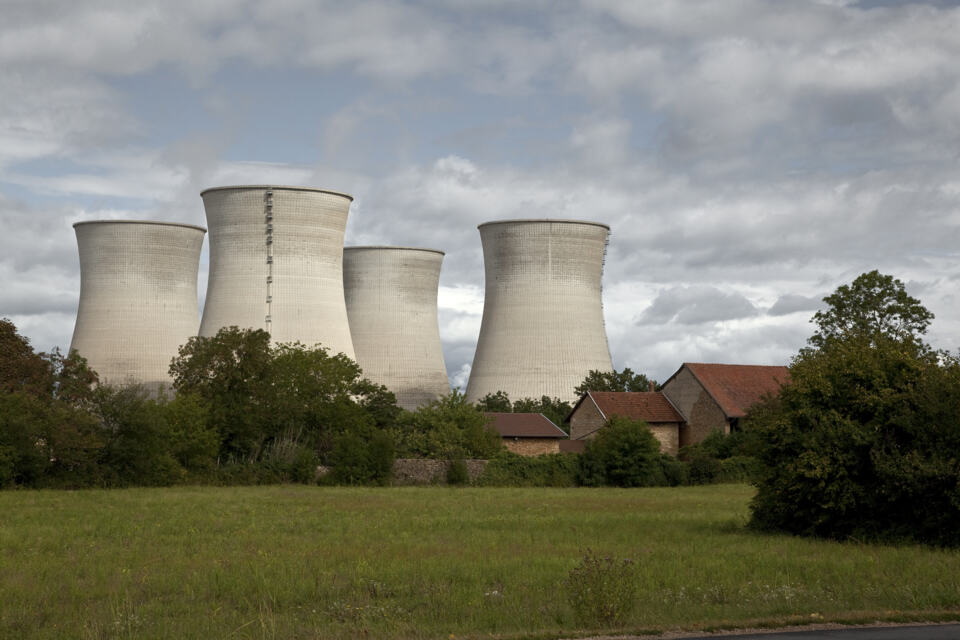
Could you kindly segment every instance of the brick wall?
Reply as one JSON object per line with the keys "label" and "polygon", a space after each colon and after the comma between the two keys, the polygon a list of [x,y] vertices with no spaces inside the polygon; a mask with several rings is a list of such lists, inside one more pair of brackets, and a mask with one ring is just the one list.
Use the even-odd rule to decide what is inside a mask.
{"label": "brick wall", "polygon": [[506,448],[510,451],[517,454],[527,456],[535,456],[545,454],[559,453],[559,439],[555,438],[522,438],[504,437],[503,442]]}
{"label": "brick wall", "polygon": [[679,446],[685,446],[700,442],[715,429],[729,434],[729,424],[723,412],[690,371],[685,367],[661,389],[664,394],[686,419],[686,424],[680,429]]}

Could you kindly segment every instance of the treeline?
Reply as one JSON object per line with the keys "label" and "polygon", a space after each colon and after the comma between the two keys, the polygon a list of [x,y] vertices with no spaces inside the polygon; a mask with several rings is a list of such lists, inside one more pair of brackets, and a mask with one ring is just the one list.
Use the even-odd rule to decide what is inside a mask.
{"label": "treeline", "polygon": [[119,387],[98,384],[97,376],[78,355],[36,353],[10,320],[0,320],[0,486],[47,487],[78,487],[218,483],[313,482],[318,464],[333,467],[332,483],[385,483],[396,455],[450,459],[487,458],[501,450],[500,437],[488,427],[482,412],[455,393],[413,413],[400,410],[391,392],[364,379],[358,366],[348,358],[295,344],[272,345],[266,331],[225,328],[212,338],[191,338],[171,365],[173,391],[158,397],[137,386]]}
{"label": "treeline", "polygon": [[[510,400],[504,393],[492,394],[474,406],[458,391],[411,412],[400,409],[392,392],[365,379],[359,367],[350,358],[297,344],[272,344],[266,331],[225,328],[213,337],[192,337],[171,364],[172,390],[159,395],[138,386],[115,387],[98,383],[97,376],[78,355],[36,353],[9,319],[0,322],[0,486],[46,487],[149,486],[189,483],[226,483],[315,482],[318,466],[331,469],[321,482],[348,484],[383,484],[388,482],[395,457],[440,459],[452,462],[451,481],[460,481],[458,460],[496,459],[483,483],[551,484],[592,483],[569,455],[530,463],[504,451],[501,438],[491,427],[484,411],[541,412],[560,426],[572,407],[556,398]],[[622,372],[590,372],[582,387],[618,390],[648,387],[648,379],[627,369]],[[530,465],[571,471],[530,474]]]}

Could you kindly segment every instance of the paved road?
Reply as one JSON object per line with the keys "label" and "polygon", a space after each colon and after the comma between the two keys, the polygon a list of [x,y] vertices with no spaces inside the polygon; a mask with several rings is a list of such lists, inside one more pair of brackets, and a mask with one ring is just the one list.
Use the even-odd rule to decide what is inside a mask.
{"label": "paved road", "polygon": [[700,636],[686,640],[850,640],[960,640],[960,624],[882,627],[839,629],[781,632],[781,633],[768,632],[757,634]]}

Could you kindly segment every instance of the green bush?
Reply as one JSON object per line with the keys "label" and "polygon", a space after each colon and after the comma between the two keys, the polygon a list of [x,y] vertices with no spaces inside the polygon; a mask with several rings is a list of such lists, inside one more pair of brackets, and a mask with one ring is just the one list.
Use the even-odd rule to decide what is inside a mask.
{"label": "green bush", "polygon": [[585,452],[580,456],[579,483],[586,486],[613,486],[630,487],[667,485],[667,479],[660,461],[660,445],[646,424],[642,421],[615,416],[608,420],[595,437],[587,442]]}
{"label": "green bush", "polygon": [[490,460],[476,483],[483,486],[546,487],[571,487],[577,485],[578,463],[578,455],[563,453],[542,455],[533,457],[523,456],[509,451],[503,450]]}
{"label": "green bush", "polygon": [[399,417],[395,437],[399,458],[424,458],[445,460],[466,459],[488,459],[503,449],[501,437],[491,426],[488,418],[475,406],[467,401],[459,391],[454,390],[451,394],[421,407],[416,412],[405,412]]}
{"label": "green bush", "polygon": [[660,456],[660,463],[667,485],[672,486],[684,486],[690,484],[690,465],[685,462],[664,454]]}
{"label": "green bush", "polygon": [[563,584],[567,593],[576,624],[582,628],[610,627],[622,625],[634,607],[637,591],[637,566],[629,559],[619,560],[612,556],[602,557],[588,549],[581,560],[569,573]]}
{"label": "green bush", "polygon": [[710,484],[719,481],[723,469],[722,462],[716,458],[710,456],[700,452],[696,452],[688,461],[689,469],[689,479],[690,483],[695,485]]}
{"label": "green bush", "polygon": [[741,483],[752,483],[759,475],[761,470],[761,466],[759,461],[755,456],[734,456],[721,460],[721,470],[718,478],[720,482]]}
{"label": "green bush", "polygon": [[465,485],[469,483],[469,474],[466,463],[463,459],[457,459],[449,462],[447,469],[446,480],[448,485]]}
{"label": "green bush", "polygon": [[340,433],[336,438],[333,449],[327,461],[332,468],[333,480],[339,484],[362,485],[385,485],[389,480],[395,456],[394,444],[390,435],[381,430],[377,430],[363,436],[353,432]]}

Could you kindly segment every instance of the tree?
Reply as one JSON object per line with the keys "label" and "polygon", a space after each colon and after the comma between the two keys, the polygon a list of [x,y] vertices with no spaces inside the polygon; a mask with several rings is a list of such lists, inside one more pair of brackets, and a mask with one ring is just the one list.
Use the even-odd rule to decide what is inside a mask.
{"label": "tree", "polygon": [[578,398],[589,391],[632,392],[650,391],[651,381],[656,387],[656,383],[643,374],[636,374],[629,368],[625,368],[621,371],[609,371],[591,370],[580,385],[575,388],[575,392]]}
{"label": "tree", "polygon": [[512,404],[507,393],[501,390],[494,393],[489,393],[476,403],[480,410],[486,412],[495,412],[508,413],[513,412]]}
{"label": "tree", "polygon": [[908,295],[901,281],[876,270],[858,276],[850,285],[842,285],[832,294],[824,298],[827,308],[816,313],[811,321],[817,325],[817,331],[808,341],[813,348],[823,348],[829,341],[862,336],[872,339],[876,336],[884,336],[893,340],[919,343],[935,315],[922,306],[919,300]]}
{"label": "tree", "polygon": [[[205,406],[210,424],[220,436],[222,455],[239,460],[258,461],[269,450],[275,453],[281,450],[296,453],[299,446],[323,455],[331,451],[336,434],[352,430],[363,434],[368,427],[383,427],[399,414],[393,394],[363,378],[359,366],[343,354],[331,355],[323,347],[308,348],[299,343],[271,345],[268,332],[230,327],[221,329],[214,337],[192,337],[171,364],[170,371],[178,394],[195,394]],[[279,450],[276,445],[279,441],[285,444]]]}
{"label": "tree", "polygon": [[35,353],[28,340],[19,334],[14,324],[6,318],[0,318],[0,393],[11,393],[23,391],[36,396],[53,394],[53,379],[49,364],[43,357]]}
{"label": "tree", "polygon": [[449,460],[492,457],[503,448],[501,436],[491,427],[490,421],[478,407],[466,401],[462,393],[455,389],[451,394],[420,407],[414,412],[405,412],[399,421],[396,437],[399,456],[422,457]]}
{"label": "tree", "polygon": [[602,427],[595,438],[587,441],[586,448],[580,459],[580,482],[586,486],[615,486],[626,487],[655,486],[667,484],[660,461],[660,445],[645,422],[613,415]]}
{"label": "tree", "polygon": [[[960,365],[954,357],[932,351],[920,338],[932,316],[915,301],[899,295],[903,288],[892,278],[871,272],[826,298],[829,308],[813,317],[820,331],[790,364],[791,380],[779,393],[753,409],[744,427],[755,434],[754,444],[761,466],[751,510],[753,527],[826,537],[906,538],[939,544],[960,544],[960,466],[956,453],[960,448]],[[887,283],[886,294],[865,296],[855,291],[877,291],[870,283]],[[891,299],[897,299],[898,311],[891,311]]]}

